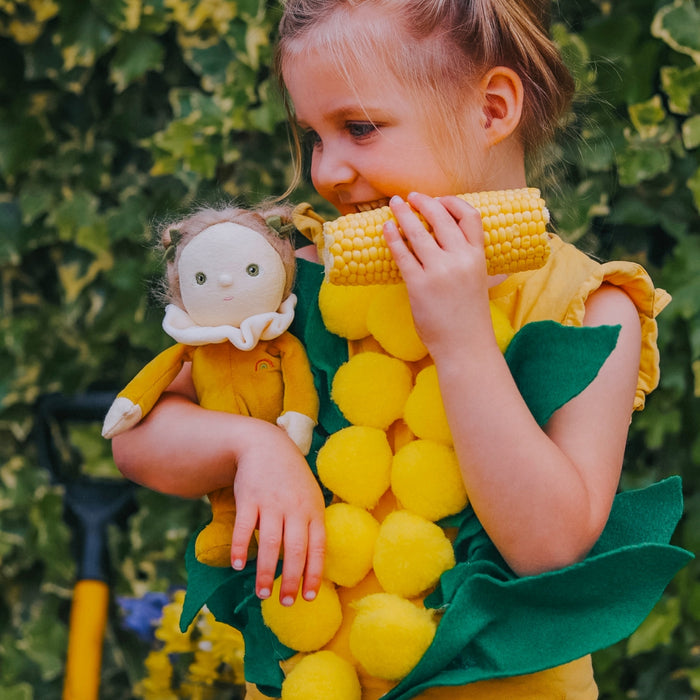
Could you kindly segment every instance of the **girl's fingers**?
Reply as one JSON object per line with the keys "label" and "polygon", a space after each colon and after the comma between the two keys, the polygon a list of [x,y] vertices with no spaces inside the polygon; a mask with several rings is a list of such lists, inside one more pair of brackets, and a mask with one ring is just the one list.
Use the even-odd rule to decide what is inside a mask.
{"label": "girl's fingers", "polygon": [[231,551],[231,564],[234,569],[241,570],[246,566],[249,545],[252,537],[257,526],[258,518],[258,509],[255,507],[245,507],[245,505],[241,505],[236,514],[232,538]]}
{"label": "girl's fingers", "polygon": [[409,248],[396,223],[392,220],[385,223],[383,227],[383,233],[385,240],[393,258],[404,277],[414,268],[419,268],[420,264],[413,252]]}
{"label": "girl's fingers", "polygon": [[287,519],[284,526],[284,546],[282,576],[280,591],[280,602],[286,606],[292,605],[296,598],[306,563],[308,531],[305,523],[301,523],[294,519]]}
{"label": "girl's fingers", "polygon": [[268,598],[272,590],[279,558],[282,539],[283,524],[281,516],[274,514],[268,514],[260,519],[257,562],[256,593],[259,598]]}
{"label": "girl's fingers", "polygon": [[[455,218],[442,204],[438,199],[418,193],[411,193],[408,198],[409,204],[425,218],[434,233],[426,236],[423,224],[415,217],[416,223],[420,225],[422,232],[415,228],[416,244],[425,246],[426,253],[435,249],[434,240],[442,250],[458,250],[464,243],[464,234]],[[412,244],[414,244],[414,238],[410,238]]]}
{"label": "girl's fingers", "polygon": [[308,541],[306,559],[306,568],[304,576],[303,587],[302,593],[305,600],[310,600],[314,599],[318,592],[323,575],[326,543],[325,525],[323,521],[312,520],[309,524],[308,531]]}
{"label": "girl's fingers", "polygon": [[440,197],[439,200],[440,203],[456,222],[470,244],[480,248],[484,247],[484,233],[481,215],[478,210],[465,201],[456,196]]}
{"label": "girl's fingers", "polygon": [[[418,217],[415,209],[408,203],[399,197],[395,196],[390,201],[390,207],[406,239],[401,241],[404,247],[399,247],[399,260],[394,254],[394,249],[387,238],[388,244],[399,268],[403,271],[402,265],[410,264],[412,260],[420,262],[435,249],[435,241],[432,235],[428,233],[424,225]],[[386,222],[385,227],[396,226],[391,222]],[[396,235],[401,236],[398,230]]]}

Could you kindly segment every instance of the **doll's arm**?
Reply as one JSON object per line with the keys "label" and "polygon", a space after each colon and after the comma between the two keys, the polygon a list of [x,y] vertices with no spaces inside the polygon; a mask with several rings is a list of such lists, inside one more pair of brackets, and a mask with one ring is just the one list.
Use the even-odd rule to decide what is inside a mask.
{"label": "doll's arm", "polygon": [[161,395],[178,375],[188,355],[189,348],[179,343],[163,351],[147,364],[127,385],[118,395],[109,410],[104,420],[102,432],[103,437],[109,439],[135,426],[152,408]]}
{"label": "doll's arm", "polygon": [[309,361],[302,343],[290,333],[285,333],[279,339],[282,360],[281,364],[284,388],[283,411],[277,422],[297,445],[303,454],[307,454],[311,446],[312,434],[318,418],[319,402]]}
{"label": "doll's arm", "polygon": [[113,439],[112,443],[115,462],[126,477],[156,491],[187,498],[198,498],[213,490],[233,484],[238,508],[232,546],[232,561],[245,562],[249,541],[256,527],[259,531],[256,590],[262,598],[271,591],[281,543],[285,553],[281,598],[295,598],[303,577],[302,594],[311,597],[318,589],[322,575],[325,540],[323,499],[319,488],[306,462],[295,445],[278,426],[245,416],[203,409],[197,404],[188,364],[145,418],[137,426]]}
{"label": "doll's arm", "polygon": [[450,197],[438,200],[418,195],[408,199],[429,220],[437,236],[424,235],[422,226],[404,202],[394,201],[393,208],[411,246],[410,250],[390,225],[385,234],[406,282],[416,325],[435,362],[444,403],[465,485],[473,508],[499,551],[518,574],[530,574],[565,566],[583,558],[596,541],[605,524],[618,483],[635,392],[640,357],[641,333],[638,312],[623,290],[605,286],[588,298],[584,325],[621,325],[617,345],[590,386],[556,412],[543,430],[538,426],[519,393],[493,335],[488,305],[488,284],[483,253],[483,236],[479,214]]}

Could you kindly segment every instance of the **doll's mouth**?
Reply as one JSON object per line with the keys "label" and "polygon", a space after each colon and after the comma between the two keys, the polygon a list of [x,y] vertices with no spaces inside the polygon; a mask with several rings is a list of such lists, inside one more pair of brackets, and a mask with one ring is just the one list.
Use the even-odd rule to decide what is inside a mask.
{"label": "doll's mouth", "polygon": [[227,297],[223,297],[223,301],[231,301],[235,298],[232,296],[225,296]]}

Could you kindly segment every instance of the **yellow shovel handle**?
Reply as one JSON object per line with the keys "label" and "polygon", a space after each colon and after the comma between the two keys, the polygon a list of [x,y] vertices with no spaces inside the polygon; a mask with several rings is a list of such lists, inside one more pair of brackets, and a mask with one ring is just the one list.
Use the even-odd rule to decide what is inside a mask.
{"label": "yellow shovel handle", "polygon": [[107,584],[102,581],[85,579],[78,581],[74,588],[70,619],[68,650],[62,700],[98,700],[103,644],[108,608],[109,590]]}

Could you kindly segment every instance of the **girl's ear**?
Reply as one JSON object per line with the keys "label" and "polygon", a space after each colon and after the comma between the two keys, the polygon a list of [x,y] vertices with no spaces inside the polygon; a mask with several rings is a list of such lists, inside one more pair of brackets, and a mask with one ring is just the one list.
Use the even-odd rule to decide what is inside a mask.
{"label": "girl's ear", "polygon": [[508,67],[497,66],[486,73],[481,80],[479,85],[483,101],[484,127],[489,145],[495,145],[511,135],[518,127],[522,114],[524,94],[522,82],[517,73]]}

